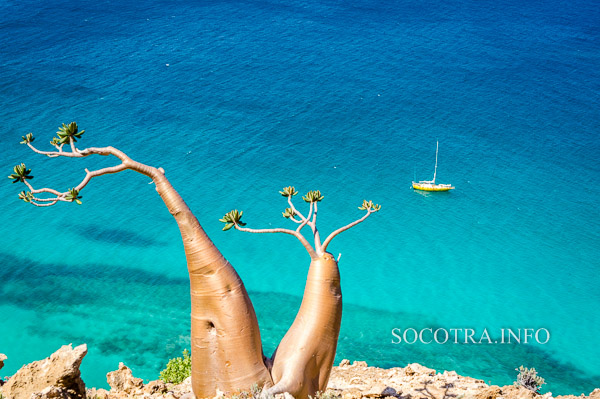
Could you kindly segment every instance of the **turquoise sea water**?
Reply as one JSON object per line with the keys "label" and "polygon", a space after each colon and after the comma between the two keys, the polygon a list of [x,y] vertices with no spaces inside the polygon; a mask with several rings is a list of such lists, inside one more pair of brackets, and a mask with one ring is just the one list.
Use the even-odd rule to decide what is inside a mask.
{"label": "turquoise sea water", "polygon": [[[365,197],[383,205],[381,212],[335,239],[329,249],[339,254],[345,305],[336,361],[347,358],[385,367],[417,362],[441,370],[452,370],[496,384],[511,384],[520,365],[535,367],[546,380],[543,392],[579,394],[600,386],[599,194],[600,158],[600,9],[590,0],[536,2],[429,0],[424,2],[332,1],[45,1],[0,1],[0,116],[3,147],[0,166],[8,175],[16,162],[27,162],[38,186],[73,187],[83,176],[83,169],[114,164],[108,159],[63,160],[41,158],[18,144],[20,136],[32,131],[43,148],[61,123],[76,120],[86,132],[81,146],[115,145],[140,162],[162,167],[219,248],[237,269],[250,293],[260,321],[265,353],[270,354],[291,323],[300,302],[309,259],[301,245],[291,237],[222,232],[219,217],[237,207],[251,227],[287,226],[280,213],[287,206],[277,191],[290,184],[302,192],[319,188],[326,197],[320,208],[320,229],[324,234],[361,216],[356,208]],[[46,357],[64,343],[89,344],[82,371],[87,386],[106,386],[105,375],[123,361],[140,377],[154,380],[167,361],[189,346],[189,299],[185,260],[177,227],[145,177],[129,172],[97,178],[82,192],[84,203],[36,209],[16,199],[23,188],[6,181],[0,188],[0,351],[9,356],[1,375],[11,375],[24,363]],[[552,335],[547,345],[453,344],[392,344],[391,328],[485,328],[497,339],[501,328],[547,328]],[[410,180],[432,178],[436,139],[440,141],[438,179],[458,187],[449,194],[425,194],[411,190]]]}

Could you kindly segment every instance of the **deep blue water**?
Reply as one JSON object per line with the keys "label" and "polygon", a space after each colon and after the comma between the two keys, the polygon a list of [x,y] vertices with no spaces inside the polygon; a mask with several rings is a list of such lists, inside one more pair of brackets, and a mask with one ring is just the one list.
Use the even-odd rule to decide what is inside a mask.
{"label": "deep blue water", "polygon": [[[287,205],[277,191],[290,184],[302,192],[318,188],[326,195],[319,212],[322,235],[361,216],[356,208],[365,197],[383,205],[381,212],[335,239],[328,249],[340,254],[345,306],[336,362],[346,357],[389,368],[416,362],[441,370],[452,370],[501,385],[514,382],[517,366],[535,367],[546,380],[543,392],[579,394],[600,386],[599,196],[600,192],[600,9],[590,0],[536,2],[429,0],[421,2],[339,1],[45,1],[0,1],[0,113],[3,147],[0,166],[7,174],[18,161],[32,167],[36,186],[73,187],[83,178],[83,169],[115,164],[109,159],[46,159],[17,144],[20,136],[33,131],[43,149],[61,123],[76,120],[86,132],[80,146],[116,146],[138,161],[163,168],[216,244],[237,269],[250,292],[258,314],[266,353],[270,354],[294,318],[310,259],[293,237],[222,232],[219,217],[233,208],[243,209],[245,222],[255,227],[288,226],[280,213]],[[81,368],[87,386],[106,386],[105,374],[124,361],[138,376],[154,380],[167,361],[189,346],[189,307],[187,274],[178,229],[146,177],[127,172],[95,179],[82,193],[84,203],[34,209],[16,199],[22,188],[7,181],[0,188],[0,351],[9,357],[1,374],[11,375],[24,363],[46,357],[61,345],[88,343],[89,351]],[[392,344],[391,329],[426,328],[486,328],[496,338],[501,328],[547,328],[552,334],[546,345]],[[410,180],[432,178],[436,139],[440,142],[438,181],[455,184],[454,192],[436,195],[413,192]]]}

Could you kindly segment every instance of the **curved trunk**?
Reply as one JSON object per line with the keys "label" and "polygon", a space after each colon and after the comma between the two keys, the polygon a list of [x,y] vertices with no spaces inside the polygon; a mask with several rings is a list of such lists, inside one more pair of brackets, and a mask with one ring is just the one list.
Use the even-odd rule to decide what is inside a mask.
{"label": "curved trunk", "polygon": [[254,384],[270,386],[272,381],[263,356],[259,327],[253,307],[243,284],[237,273],[208,237],[189,208],[164,176],[164,174],[152,176],[156,189],[177,222],[182,236],[190,278],[191,304],[192,387],[195,395],[200,398],[213,398],[218,390],[232,393],[238,390],[249,390]]}
{"label": "curved trunk", "polygon": [[316,392],[325,390],[333,364],[339,335],[342,311],[342,301],[339,270],[337,263],[331,254],[327,253],[312,261],[309,270],[303,298],[299,311],[292,325],[282,340],[272,357],[273,364],[271,374],[275,385],[267,391],[273,394],[284,392],[288,392],[298,399],[306,399],[309,395],[314,396]]}

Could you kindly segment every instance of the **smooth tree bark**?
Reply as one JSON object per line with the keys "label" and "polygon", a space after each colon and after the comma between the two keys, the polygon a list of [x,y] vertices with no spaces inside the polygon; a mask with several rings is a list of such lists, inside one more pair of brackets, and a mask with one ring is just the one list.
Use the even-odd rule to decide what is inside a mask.
{"label": "smooth tree bark", "polygon": [[[225,223],[224,231],[233,227],[237,230],[252,233],[284,233],[297,237],[309,254],[311,259],[302,302],[294,322],[283,338],[272,357],[271,375],[275,385],[266,391],[269,394],[288,392],[298,399],[304,399],[325,391],[334,361],[340,329],[342,312],[342,296],[338,261],[326,250],[332,239],[342,232],[360,223],[382,207],[365,200],[359,209],[366,211],[365,215],[359,219],[334,231],[322,243],[317,226],[318,203],[324,198],[319,191],[311,191],[302,198],[311,205],[306,217],[296,209],[291,198],[299,193],[292,187],[286,187],[280,193],[288,199],[289,206],[282,215],[299,225],[295,230],[285,229],[249,229],[241,220],[243,213],[236,210],[229,212],[221,221]],[[300,232],[306,226],[310,227],[314,244],[314,248]]]}
{"label": "smooth tree bark", "polygon": [[79,131],[75,122],[60,128],[58,135],[51,143],[54,147],[54,151],[41,151],[32,145],[34,139],[31,133],[23,137],[22,143],[28,145],[34,152],[50,157],[85,158],[93,155],[114,156],[120,163],[115,166],[92,171],[85,169],[85,177],[77,186],[64,192],[49,188],[34,188],[29,181],[33,177],[24,164],[17,165],[9,177],[16,182],[23,182],[30,191],[18,194],[21,199],[36,206],[51,206],[63,201],[81,203],[80,191],[95,177],[130,170],[140,173],[152,179],[158,193],[177,222],[182,237],[190,279],[191,313],[192,380],[194,394],[201,398],[213,398],[218,390],[231,393],[241,390],[250,389],[256,384],[267,387],[273,385],[263,354],[259,328],[255,312],[246,290],[238,274],[205,233],[197,219],[166,177],[163,169],[150,166],[134,161],[121,151],[112,147],[78,149],[75,143],[85,131]]}

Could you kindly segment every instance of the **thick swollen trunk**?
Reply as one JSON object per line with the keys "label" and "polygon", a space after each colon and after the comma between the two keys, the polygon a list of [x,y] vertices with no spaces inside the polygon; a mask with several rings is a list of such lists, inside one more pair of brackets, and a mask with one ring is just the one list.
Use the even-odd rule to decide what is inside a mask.
{"label": "thick swollen trunk", "polygon": [[208,237],[193,214],[163,174],[153,177],[158,192],[177,222],[182,236],[190,278],[191,304],[192,388],[197,398],[213,398],[218,390],[232,393],[238,390],[249,390],[254,384],[270,386],[272,381],[264,360],[258,322],[251,302],[240,277]]}
{"label": "thick swollen trunk", "polygon": [[337,263],[331,254],[326,253],[319,258],[312,261],[309,270],[304,295],[300,309],[293,323],[273,355],[273,363],[271,374],[275,385],[269,389],[269,393],[289,392],[297,399],[306,399],[309,395],[314,396],[317,391],[325,391],[333,364],[339,335],[342,311],[342,301],[339,272]]}

